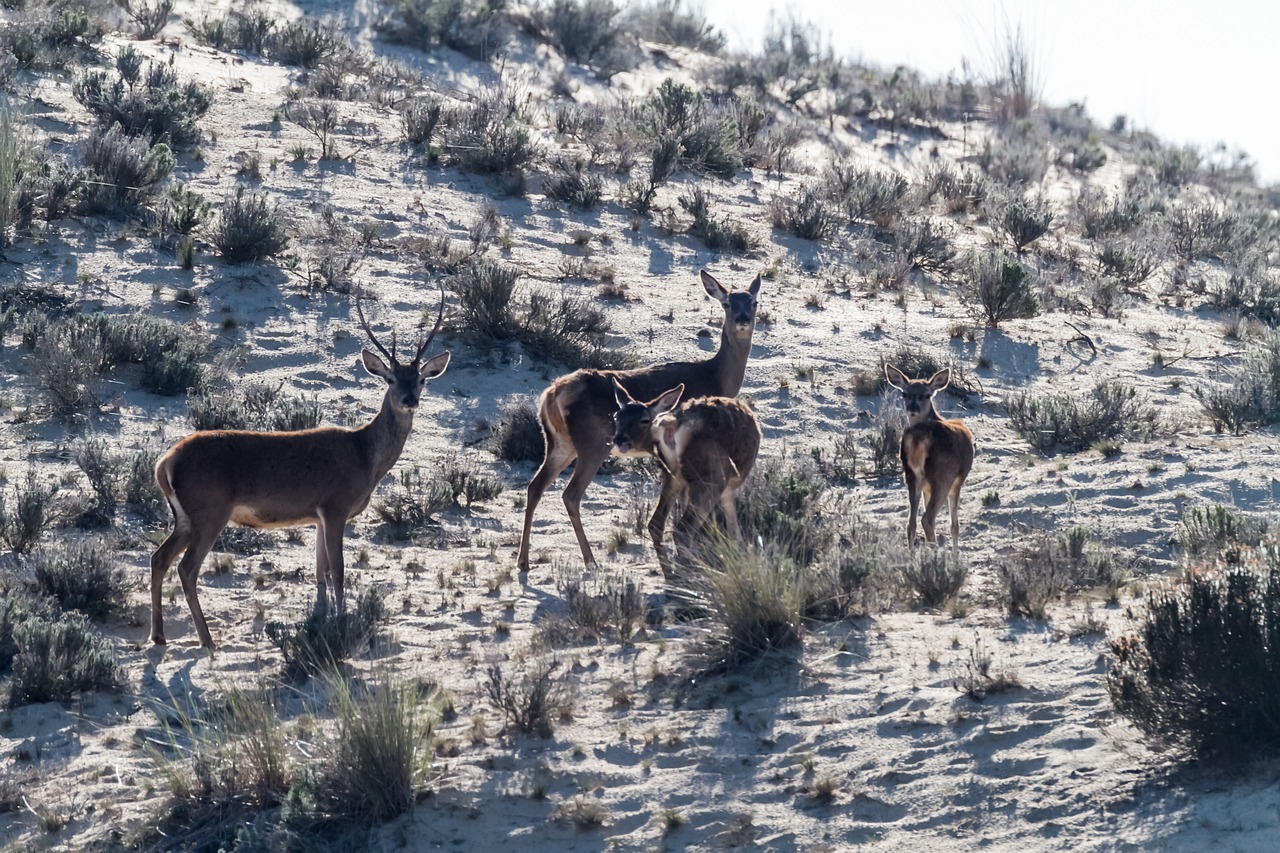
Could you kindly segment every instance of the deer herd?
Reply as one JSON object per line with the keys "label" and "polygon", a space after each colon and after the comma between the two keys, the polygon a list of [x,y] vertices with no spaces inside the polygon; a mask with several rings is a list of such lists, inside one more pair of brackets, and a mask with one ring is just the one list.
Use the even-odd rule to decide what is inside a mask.
{"label": "deer herd", "polygon": [[[727,534],[742,542],[735,501],[754,464],[763,435],[751,407],[738,399],[754,333],[761,280],[759,274],[744,291],[728,291],[705,269],[699,273],[704,290],[725,309],[719,348],[709,359],[667,362],[632,370],[578,370],[555,380],[539,398],[538,417],[546,452],[529,485],[516,567],[528,571],[533,515],[547,489],[571,463],[574,467],[562,498],[587,568],[596,564],[580,515],[583,494],[610,455],[654,457],[663,470],[660,496],[647,527],[665,577],[690,568],[697,559],[699,534],[718,504]],[[217,536],[231,522],[254,528],[316,526],[316,613],[325,612],[344,608],[343,537],[346,523],[365,509],[375,488],[401,455],[427,380],[443,375],[451,359],[448,351],[423,359],[443,320],[444,293],[435,326],[407,363],[397,360],[394,330],[389,351],[375,338],[356,295],[356,312],[372,347],[360,353],[366,371],[388,383],[381,407],[375,418],[358,428],[325,427],[291,432],[199,431],[177,442],[157,463],[154,476],[174,516],[174,529],[151,559],[151,641],[165,644],[161,586],[171,564],[185,550],[177,571],[202,647],[215,645],[198,600],[196,577]],[[932,398],[950,382],[945,368],[928,379],[913,379],[886,364],[886,380],[902,394],[909,421],[901,440],[901,459],[909,500],[907,542],[916,544],[916,518],[923,495],[925,506],[921,523],[926,541],[936,545],[934,520],[945,501],[951,509],[950,547],[958,547],[958,497],[974,458],[973,436],[963,422],[941,418]],[[681,506],[674,528],[675,559],[663,544],[669,516]]]}

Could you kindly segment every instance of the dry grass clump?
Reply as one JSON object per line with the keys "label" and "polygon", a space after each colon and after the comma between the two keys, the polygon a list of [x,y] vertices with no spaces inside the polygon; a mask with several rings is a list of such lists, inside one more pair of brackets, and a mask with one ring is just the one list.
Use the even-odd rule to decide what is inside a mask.
{"label": "dry grass clump", "polygon": [[902,567],[903,582],[912,595],[917,606],[930,609],[943,607],[960,592],[968,576],[968,563],[965,558],[949,549],[935,548],[920,548],[913,551]]}
{"label": "dry grass clump", "polygon": [[993,655],[983,641],[982,636],[975,631],[974,644],[970,649],[968,657],[957,666],[952,681],[954,688],[979,702],[987,696],[1019,689],[1023,686],[1017,676],[1013,672],[995,667]]}
{"label": "dry grass clump", "polygon": [[470,507],[474,504],[485,503],[502,493],[504,486],[502,481],[482,469],[475,458],[468,455],[448,454],[428,471],[416,464],[401,471],[397,481],[372,506],[386,526],[389,537],[400,542],[409,539],[425,528],[434,524],[433,515],[451,506]]}
{"label": "dry grass clump", "polygon": [[681,605],[702,616],[711,630],[702,641],[712,669],[733,669],[770,652],[799,645],[802,638],[804,613],[809,596],[809,573],[787,553],[776,547],[754,548],[747,551],[727,537],[712,535],[703,546],[701,562],[681,578],[680,586],[671,593]]}
{"label": "dry grass clump", "polygon": [[646,603],[635,583],[619,575],[609,574],[596,577],[589,585],[579,577],[569,578],[557,586],[564,599],[570,624],[594,637],[614,636],[621,643],[629,642],[644,620]]}
{"label": "dry grass clump", "polygon": [[484,687],[486,695],[492,706],[503,714],[508,730],[523,734],[534,734],[543,738],[551,737],[556,719],[564,715],[571,706],[567,674],[555,676],[560,662],[533,661],[518,677],[508,675],[500,664],[494,663],[489,667]]}
{"label": "dry grass clump", "polygon": [[1120,587],[1128,578],[1126,570],[1116,562],[1110,553],[1093,540],[1091,532],[1087,528],[1076,526],[1054,536],[1046,535],[997,568],[1003,600],[1011,614],[1036,619],[1045,619],[1047,606],[1064,593],[1087,588],[1103,589],[1110,601],[1118,600]]}

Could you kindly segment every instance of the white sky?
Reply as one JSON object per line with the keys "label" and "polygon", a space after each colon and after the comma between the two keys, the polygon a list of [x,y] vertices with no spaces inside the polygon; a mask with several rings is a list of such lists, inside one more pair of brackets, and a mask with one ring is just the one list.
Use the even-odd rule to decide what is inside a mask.
{"label": "white sky", "polygon": [[1003,0],[876,0],[693,0],[729,39],[729,46],[759,50],[771,10],[819,24],[838,53],[884,67],[907,65],[936,78],[960,69],[963,57],[976,69],[983,68],[1000,21],[1021,22],[1040,63],[1044,100],[1056,105],[1083,101],[1090,116],[1105,127],[1117,113],[1128,115],[1132,126],[1148,129],[1170,142],[1191,142],[1204,149],[1220,142],[1249,153],[1263,182],[1280,182],[1280,4],[1239,0],[1071,0]]}

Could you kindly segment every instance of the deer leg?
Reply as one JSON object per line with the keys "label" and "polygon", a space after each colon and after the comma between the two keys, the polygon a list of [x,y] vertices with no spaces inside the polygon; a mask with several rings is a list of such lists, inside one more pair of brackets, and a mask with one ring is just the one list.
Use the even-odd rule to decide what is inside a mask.
{"label": "deer leg", "polygon": [[958,506],[961,489],[964,483],[964,478],[960,477],[955,480],[950,490],[949,501],[949,505],[951,517],[951,545],[953,552],[958,551],[959,533]]}
{"label": "deer leg", "polygon": [[204,560],[210,551],[217,537],[229,520],[229,512],[219,517],[197,523],[192,522],[190,541],[178,566],[178,573],[187,602],[202,646],[209,649],[214,649],[214,643],[198,600],[197,587],[198,572]]}
{"label": "deer leg", "polygon": [[609,445],[602,443],[598,449],[593,448],[589,451],[579,451],[574,470],[563,494],[563,500],[579,544],[585,565],[590,569],[597,566],[580,518],[580,504],[585,492],[609,453]]}
{"label": "deer leg", "polygon": [[162,609],[162,586],[164,577],[179,553],[188,548],[192,538],[191,529],[185,518],[175,512],[177,517],[173,531],[157,549],[151,558],[151,641],[157,644],[165,644]]}
{"label": "deer leg", "polygon": [[333,590],[336,612],[340,614],[344,611],[344,562],[342,546],[346,519],[340,515],[334,516],[321,513],[317,537],[322,540],[327,559],[328,577]]}
{"label": "deer leg", "polygon": [[909,508],[907,531],[907,541],[909,546],[914,546],[916,539],[916,522],[923,483],[920,478],[908,467],[904,467],[904,479],[908,490]]}
{"label": "deer leg", "polygon": [[316,570],[317,592],[313,612],[318,615],[322,615],[328,612],[328,604],[327,585],[331,577],[330,566],[324,535],[325,527],[323,521],[317,523],[315,552],[316,556]]}
{"label": "deer leg", "polygon": [[926,541],[932,545],[936,545],[935,522],[938,513],[948,497],[947,489],[928,487],[926,496],[927,502],[922,521]]}
{"label": "deer leg", "polygon": [[714,506],[716,499],[716,493],[703,485],[695,486],[691,485],[689,492],[688,506],[676,525],[675,535],[677,550],[686,566],[693,565],[695,538],[705,524]]}
{"label": "deer leg", "polygon": [[736,512],[736,501],[737,489],[726,487],[720,496],[720,506],[725,518],[727,532],[740,544],[744,543],[744,539]]}
{"label": "deer leg", "polygon": [[517,560],[517,569],[522,572],[528,572],[531,529],[535,509],[547,489],[574,460],[576,454],[566,441],[557,442],[548,433],[546,450],[542,464],[530,482],[528,489],[523,528]]}
{"label": "deer leg", "polygon": [[665,574],[669,568],[670,558],[663,544],[663,539],[667,522],[672,508],[675,503],[679,490],[676,480],[671,474],[667,473],[663,477],[660,496],[648,523],[648,529],[660,566]]}

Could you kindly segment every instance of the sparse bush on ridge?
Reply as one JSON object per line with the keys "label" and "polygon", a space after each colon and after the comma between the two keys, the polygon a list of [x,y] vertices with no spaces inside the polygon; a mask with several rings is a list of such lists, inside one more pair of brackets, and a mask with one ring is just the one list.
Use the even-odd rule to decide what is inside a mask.
{"label": "sparse bush on ridge", "polygon": [[632,4],[627,7],[623,19],[624,26],[642,39],[663,44],[687,47],[703,53],[717,54],[725,47],[725,36],[711,25],[695,4],[687,4],[682,0],[651,0],[643,3]]}
{"label": "sparse bush on ridge", "polygon": [[743,167],[739,129],[730,111],[720,107],[711,106],[700,92],[667,78],[643,104],[640,115],[641,128],[655,144],[673,143],[676,163],[681,167],[710,174],[726,180],[732,179]]}
{"label": "sparse bush on ridge", "polygon": [[390,41],[426,51],[443,44],[473,59],[484,61],[503,47],[508,37],[504,3],[477,2],[473,0],[390,0],[385,4],[393,8],[393,16],[379,24],[379,29]]}
{"label": "sparse bush on ridge", "polygon": [[187,19],[188,30],[197,41],[220,50],[242,51],[254,55],[261,55],[265,52],[268,41],[278,22],[265,10],[251,4],[239,9],[232,9],[223,17],[204,17],[199,20]]}
{"label": "sparse bush on ridge", "polygon": [[1044,142],[1029,135],[1021,135],[995,141],[988,138],[975,160],[989,178],[1016,190],[1038,183],[1044,176],[1048,167],[1048,147]]}

